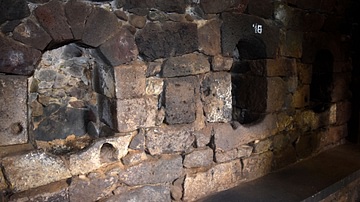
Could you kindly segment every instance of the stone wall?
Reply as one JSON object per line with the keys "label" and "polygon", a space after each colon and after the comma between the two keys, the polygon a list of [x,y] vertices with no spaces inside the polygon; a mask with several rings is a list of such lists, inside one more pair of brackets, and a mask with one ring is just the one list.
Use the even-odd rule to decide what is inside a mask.
{"label": "stone wall", "polygon": [[234,1],[190,0],[167,1],[163,0],[116,0],[112,1],[58,0],[5,0],[0,3],[0,136],[0,187],[2,200],[21,201],[194,201],[211,193],[227,189],[256,178],[344,142],[351,111],[349,87],[352,67],[348,51],[349,38],[340,28],[345,24],[345,13],[348,1],[305,1],[238,0]]}

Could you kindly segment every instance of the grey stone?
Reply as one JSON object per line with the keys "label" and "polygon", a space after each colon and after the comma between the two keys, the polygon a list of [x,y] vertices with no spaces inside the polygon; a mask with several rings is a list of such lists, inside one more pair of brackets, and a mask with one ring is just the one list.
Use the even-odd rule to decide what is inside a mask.
{"label": "grey stone", "polygon": [[[125,28],[121,28],[115,35],[110,38],[99,47],[100,52],[101,52],[110,63],[113,66],[117,66],[122,64],[127,63],[136,59],[138,55],[138,50],[136,45],[135,42],[133,34],[127,29]],[[113,30],[114,32],[118,30]]]}
{"label": "grey stone", "polygon": [[13,30],[22,22],[19,20],[11,20],[13,21],[9,21],[5,23],[4,24],[1,28],[1,32],[5,34],[7,34],[11,32],[13,32]]}
{"label": "grey stone", "polygon": [[147,23],[143,29],[138,31],[135,37],[136,43],[138,47],[140,55],[144,57],[145,60],[150,61],[159,58],[163,58],[171,56],[176,56],[192,52],[198,49],[198,45],[197,28],[196,24],[192,23],[172,22],[161,23]]}
{"label": "grey stone", "polygon": [[228,151],[216,150],[215,153],[216,162],[219,163],[225,162],[237,159],[239,158],[248,157],[252,154],[253,148],[253,147],[246,145],[241,145],[241,146],[234,149]]}
{"label": "grey stone", "polygon": [[160,159],[151,161],[146,161],[140,164],[130,167],[119,173],[119,179],[126,184],[132,186],[147,184],[157,184],[162,183],[171,182],[180,177],[183,173],[182,157],[179,155],[163,155]]}
{"label": "grey stone", "polygon": [[74,177],[72,178],[71,183],[69,187],[69,195],[70,201],[96,201],[110,194],[115,187],[118,180],[116,177],[112,176],[104,176],[103,174],[99,173],[91,173],[86,177]]}
{"label": "grey stone", "polygon": [[153,202],[153,201],[160,202],[167,202],[171,201],[169,188],[165,186],[157,185],[159,186],[146,186],[138,188],[133,189],[123,194],[112,196],[104,201],[109,202],[116,202],[121,201],[128,202],[132,201]]}
{"label": "grey stone", "polygon": [[163,92],[164,80],[160,78],[156,77],[151,77],[146,79],[146,95],[159,95]]}
{"label": "grey stone", "polygon": [[146,69],[147,67],[145,63],[137,62],[136,62],[126,65],[122,65],[114,67],[115,84],[116,92],[116,98],[119,99],[128,99],[139,98],[145,95],[146,85],[146,75],[145,77]]}
{"label": "grey stone", "polygon": [[91,13],[86,20],[86,22],[82,38],[82,42],[88,45],[93,47],[97,47],[102,44],[113,36],[118,30],[121,24],[118,21],[117,17],[112,13],[102,8],[96,7],[94,7]]}
{"label": "grey stone", "polygon": [[242,169],[241,165],[240,160],[236,160],[227,163],[215,165],[215,166],[205,172],[200,172],[193,174],[188,174],[185,179],[184,186],[184,194],[183,201],[195,201],[208,195],[212,193],[217,192],[231,188],[239,184],[241,179],[241,169]]}
{"label": "grey stone", "polygon": [[199,48],[200,51],[207,55],[213,55],[211,56],[217,55],[221,53],[221,35],[220,30],[221,22],[217,20],[209,20],[209,21],[204,24],[203,24],[198,28]]}
{"label": "grey stone", "polygon": [[[71,177],[70,171],[69,171],[60,157],[53,156],[49,155],[42,151],[38,150],[25,154],[17,155],[3,158],[2,163],[4,167],[7,178],[11,184],[15,192],[27,190],[33,188]],[[49,172],[51,174],[49,177]]]}
{"label": "grey stone", "polygon": [[172,57],[165,61],[163,65],[162,73],[163,77],[175,77],[191,75],[195,75],[205,73],[210,71],[210,65],[208,59],[208,58],[201,54],[194,53],[176,57]]}
{"label": "grey stone", "polygon": [[118,161],[128,153],[128,147],[133,136],[133,134],[128,134],[130,135],[107,138],[98,139],[95,143],[86,149],[76,154],[71,154],[69,162],[70,170],[72,175],[85,174],[97,169],[101,167],[109,164]]}
{"label": "grey stone", "polygon": [[3,190],[7,188],[8,186],[6,183],[5,178],[2,171],[0,171],[0,190]]}
{"label": "grey stone", "polygon": [[119,19],[126,21],[128,20],[128,16],[127,15],[124,11],[120,10],[115,10],[114,13]]}
{"label": "grey stone", "polygon": [[267,91],[267,105],[266,103],[267,108],[266,111],[269,112],[279,111],[283,108],[286,92],[286,84],[282,78],[278,77],[274,77],[272,78],[268,78],[267,81],[268,90]]}
{"label": "grey stone", "polygon": [[178,124],[191,123],[195,121],[195,117],[196,113],[195,108],[196,107],[195,102],[195,92],[198,87],[197,79],[193,76],[189,77],[173,78],[165,80],[165,103],[166,115],[165,119],[168,124]]}
{"label": "grey stone", "polygon": [[204,105],[204,110],[207,122],[228,122],[232,120],[232,89],[231,74],[224,72],[217,72],[213,73],[207,74],[202,82],[201,90],[201,94]]}
{"label": "grey stone", "polygon": [[8,145],[21,144],[28,142],[28,131],[27,126],[28,122],[27,103],[27,77],[17,76],[4,75],[0,75],[0,146]]}
{"label": "grey stone", "polygon": [[0,24],[1,24],[7,20],[12,20],[21,19],[26,17],[30,15],[30,10],[25,0],[4,0],[1,2],[0,11]]}
{"label": "grey stone", "polygon": [[77,0],[70,0],[72,1],[68,1],[65,5],[65,13],[72,32],[74,36],[74,39],[78,40],[82,39],[86,21],[88,17],[92,11],[92,7],[85,3],[81,2]]}
{"label": "grey stone", "polygon": [[146,17],[142,16],[134,15],[130,15],[129,18],[129,23],[135,27],[139,29],[143,28],[145,26],[146,22]]}
{"label": "grey stone", "polygon": [[191,153],[186,155],[184,161],[184,166],[187,168],[206,167],[209,166],[213,163],[213,150],[210,148],[204,148],[206,149],[196,150]]}
{"label": "grey stone", "polygon": [[196,138],[196,145],[199,149],[199,147],[204,147],[210,143],[210,140],[212,136],[212,127],[210,126],[208,126],[204,128],[203,129],[198,131],[194,131],[193,134]]}
{"label": "grey stone", "polygon": [[93,73],[93,83],[94,89],[96,92],[106,96],[110,98],[115,98],[115,87],[114,72],[113,68],[108,65],[105,64],[100,62],[95,62]]}
{"label": "grey stone", "polygon": [[172,200],[173,199],[176,201],[180,201],[183,196],[183,185],[185,177],[183,177],[176,179],[172,184],[172,186],[170,188]]}
{"label": "grey stone", "polygon": [[254,153],[263,153],[270,150],[272,146],[272,140],[270,139],[264,139],[266,140],[262,140],[258,142],[255,142],[254,145]]}
{"label": "grey stone", "polygon": [[13,40],[7,38],[3,36],[0,36],[0,72],[21,75],[30,75],[34,72],[34,67],[39,60],[41,56],[41,52],[35,49],[17,43]]}
{"label": "grey stone", "polygon": [[100,120],[110,127],[111,129],[116,130],[117,130],[117,121],[116,104],[116,100],[114,99],[109,98],[100,94],[97,94],[98,107],[99,111],[99,116]]}
{"label": "grey stone", "polygon": [[269,173],[271,171],[271,167],[273,158],[273,153],[269,151],[258,155],[254,155],[247,158],[243,159],[243,171],[242,169],[243,178],[247,180],[251,180],[262,176]]}
{"label": "grey stone", "polygon": [[140,163],[144,161],[148,158],[145,152],[143,151],[129,151],[129,152],[126,156],[122,158],[122,162],[125,166],[134,165]]}
{"label": "grey stone", "polygon": [[195,140],[195,137],[188,131],[181,130],[180,128],[174,127],[158,127],[160,128],[149,129],[145,135],[146,139],[146,146],[150,153],[150,154],[154,155],[166,153],[186,152],[190,151]]}
{"label": "grey stone", "polygon": [[25,192],[16,193],[12,195],[11,196],[9,202],[29,201],[44,202],[70,202],[68,191],[68,185],[65,180],[64,180],[52,183],[36,188],[24,191]]}
{"label": "grey stone", "polygon": [[132,139],[130,144],[129,147],[130,149],[137,150],[144,150],[145,148],[145,131],[142,129],[140,129],[137,135]]}
{"label": "grey stone", "polygon": [[34,11],[34,13],[40,24],[50,35],[55,43],[63,43],[69,41],[73,39],[73,35],[67,22],[67,18],[66,18],[63,4],[56,0],[53,0],[48,3],[37,7]]}
{"label": "grey stone", "polygon": [[42,28],[34,23],[32,20],[29,19],[24,22],[18,26],[17,26],[13,32],[13,38],[16,40],[33,47],[42,51],[43,50],[45,49],[52,39],[46,31]]}
{"label": "grey stone", "polygon": [[244,12],[247,7],[248,2],[247,0],[243,0],[225,1],[217,1],[207,0],[203,0],[199,2],[202,9],[203,9],[205,13],[220,13],[222,12],[233,8],[234,10],[236,7],[237,11],[238,12]]}
{"label": "grey stone", "polygon": [[[253,59],[270,58],[274,58],[277,52],[279,41],[279,30],[276,26],[269,23],[260,18],[248,15],[228,13],[227,12],[222,14],[223,23],[221,31],[222,35],[222,52],[224,56],[233,56],[233,52],[236,47],[239,48],[240,56],[244,59]],[[263,32],[260,34],[256,34],[254,29],[253,24],[262,25]]]}
{"label": "grey stone", "polygon": [[169,16],[165,13],[163,11],[157,10],[150,10],[148,14],[148,18],[153,21],[160,21],[162,22],[168,20]]}
{"label": "grey stone", "polygon": [[157,114],[157,105],[158,105],[156,97],[142,97],[144,98],[139,98],[123,100],[117,100],[117,110],[116,108],[117,116],[117,126],[118,131],[123,132],[128,132],[133,131],[142,127],[154,127],[155,125]]}

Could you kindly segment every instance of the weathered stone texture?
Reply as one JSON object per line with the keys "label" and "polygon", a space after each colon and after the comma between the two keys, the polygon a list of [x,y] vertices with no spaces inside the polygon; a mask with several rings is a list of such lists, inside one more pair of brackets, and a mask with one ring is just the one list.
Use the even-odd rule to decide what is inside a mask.
{"label": "weathered stone texture", "polygon": [[298,88],[293,95],[292,100],[292,106],[296,108],[300,108],[305,107],[309,105],[310,97],[310,86],[308,85],[303,85]]}
{"label": "weathered stone texture", "polygon": [[219,13],[228,10],[233,9],[237,11],[238,12],[242,12],[246,10],[247,6],[249,1],[245,0],[226,1],[218,1],[206,0],[202,0],[204,1],[200,1],[200,5],[202,9],[203,9],[205,13]]}
{"label": "weathered stone texture", "polygon": [[131,135],[123,136],[97,140],[98,141],[85,150],[79,153],[71,155],[69,164],[71,173],[72,175],[85,174],[99,168],[104,165],[114,162],[118,161],[127,154],[129,145],[133,135],[129,134]]}
{"label": "weathered stone texture", "polygon": [[210,65],[207,57],[201,54],[194,53],[176,57],[172,57],[165,61],[163,65],[162,73],[163,77],[178,77],[182,76],[195,75],[205,73],[210,71]]}
{"label": "weathered stone texture", "polygon": [[146,71],[146,64],[138,62],[136,63],[132,63],[128,65],[122,65],[114,67],[115,77],[116,98],[119,99],[126,99],[137,98],[141,97],[145,95],[146,83],[146,79],[145,75]]}
{"label": "weathered stone texture", "polygon": [[8,186],[6,183],[4,176],[2,171],[0,171],[0,190],[3,190],[7,188]]}
{"label": "weathered stone texture", "polygon": [[352,106],[351,108],[351,103],[347,101],[343,101],[345,102],[340,102],[336,104],[336,123],[337,125],[341,125],[349,121],[351,116],[351,112]]}
{"label": "weathered stone texture", "polygon": [[303,32],[287,31],[287,32],[283,34],[281,41],[282,45],[280,47],[280,54],[287,57],[300,58],[301,58],[302,54],[302,48],[303,36]]}
{"label": "weathered stone texture", "polygon": [[249,158],[243,159],[243,168],[242,173],[243,171],[243,177],[247,180],[249,180],[257,178],[262,176],[270,172],[272,163],[273,153],[269,151],[258,155],[250,156]]}
{"label": "weathered stone texture", "polygon": [[195,140],[195,138],[189,131],[183,130],[179,127],[158,127],[160,128],[149,129],[145,135],[146,145],[147,149],[149,150],[150,154],[155,155],[165,153],[186,152],[190,151]]}
{"label": "weathered stone texture", "polygon": [[91,13],[86,20],[86,24],[84,30],[82,38],[82,42],[88,45],[93,47],[97,47],[113,36],[118,31],[120,24],[118,21],[117,17],[112,13],[104,9],[97,7],[93,8],[93,9]]}
{"label": "weathered stone texture", "polygon": [[212,136],[212,127],[208,125],[202,129],[197,131],[194,131],[193,134],[195,136],[196,140],[196,146],[199,147],[204,147],[210,143],[210,140]]}
{"label": "weathered stone texture", "polygon": [[196,150],[191,153],[186,155],[184,161],[184,166],[187,168],[206,167],[209,166],[213,163],[213,150],[210,148],[204,148],[206,149]]}
{"label": "weathered stone texture", "polygon": [[243,145],[239,147],[228,151],[222,151],[221,149],[215,150],[215,158],[217,163],[220,163],[234,160],[240,158],[244,157],[248,157],[252,154],[253,148],[253,147],[247,145]]}
{"label": "weathered stone texture", "polygon": [[185,179],[184,186],[184,196],[183,201],[195,201],[212,193],[224,190],[236,186],[241,178],[241,165],[240,160],[236,160],[231,162],[217,165],[205,172],[200,172],[196,174],[188,174]]}
{"label": "weathered stone texture", "polygon": [[28,142],[28,130],[27,123],[28,125],[27,112],[27,77],[17,76],[6,76],[0,75],[0,146],[7,145],[22,144]]}
{"label": "weathered stone texture", "polygon": [[83,176],[79,177],[73,177],[71,181],[71,183],[69,187],[69,195],[70,201],[96,201],[108,195],[111,195],[112,190],[115,189],[118,179],[114,176],[106,176],[102,173],[90,173],[87,177]]}
{"label": "weathered stone texture", "polygon": [[0,72],[21,75],[29,75],[33,73],[34,67],[40,58],[41,56],[41,52],[35,49],[27,47],[5,37],[1,35],[0,38]]}
{"label": "weathered stone texture", "polygon": [[104,200],[104,201],[108,202],[129,201],[146,201],[167,202],[171,201],[170,195],[170,191],[169,187],[165,186],[157,185],[159,186],[146,186],[130,190],[125,193],[117,195],[112,196]]}
{"label": "weathered stone texture", "polygon": [[9,202],[29,201],[44,202],[70,202],[68,191],[68,185],[65,180],[64,180],[52,183],[33,189],[28,190],[23,192],[16,193],[12,195],[11,196]]}
{"label": "weathered stone texture", "polygon": [[70,0],[72,1],[68,1],[65,5],[65,13],[72,32],[74,37],[74,39],[78,40],[82,38],[85,25],[87,18],[90,14],[92,11],[92,7],[88,5],[85,3],[75,0]]}
{"label": "weathered stone texture", "polygon": [[269,112],[280,111],[282,108],[284,104],[285,96],[286,91],[285,84],[284,80],[278,77],[273,77],[275,78],[269,78],[267,79],[268,83],[267,102],[267,110],[265,111]]}
{"label": "weathered stone texture", "polygon": [[216,55],[221,53],[221,39],[220,41],[221,35],[220,30],[221,22],[217,20],[210,20],[204,24],[200,24],[199,23],[198,28],[199,50],[205,54],[208,55]]}
{"label": "weathered stone texture", "polygon": [[249,14],[258,16],[264,18],[272,18],[274,12],[274,8],[273,1],[271,0],[250,0],[248,6],[248,8]]}
{"label": "weathered stone texture", "polygon": [[144,127],[151,127],[155,126],[157,114],[157,97],[145,97],[143,98],[139,98],[123,100],[117,100],[117,126],[118,131],[122,132],[126,132],[133,131],[139,128]]}
{"label": "weathered stone texture", "polygon": [[99,47],[100,52],[105,56],[112,66],[115,66],[130,62],[131,61],[136,59],[138,55],[138,50],[136,45],[135,42],[133,34],[127,29],[125,28],[121,28],[119,32],[112,37]]}
{"label": "weathered stone texture", "polygon": [[[279,41],[279,31],[277,27],[267,22],[260,18],[254,16],[239,14],[228,13],[226,12],[222,14],[223,23],[221,28],[222,38],[222,51],[223,55],[228,56],[232,56],[238,42],[242,42],[241,47],[245,51],[247,51],[247,55],[252,56],[249,59],[274,58],[277,52]],[[252,24],[262,25],[263,32],[260,34],[256,34]],[[251,49],[255,51],[251,51]]]}
{"label": "weathered stone texture", "polygon": [[34,23],[34,21],[28,19],[24,22],[15,28],[14,32],[13,33],[13,38],[16,40],[33,47],[40,50],[44,50],[50,42],[52,39],[46,31],[42,28]]}
{"label": "weathered stone texture", "polygon": [[126,184],[132,186],[147,184],[155,184],[160,183],[171,182],[178,178],[182,175],[183,171],[182,158],[180,155],[170,155],[168,156],[162,156],[162,158],[155,160],[144,162],[140,164],[127,168],[123,171],[119,173],[119,179]]}
{"label": "weathered stone texture", "polygon": [[231,70],[233,63],[233,58],[229,57],[224,57],[220,55],[217,55],[213,57],[212,62],[212,70],[215,71],[227,71]]}
{"label": "weathered stone texture", "polygon": [[52,0],[52,1],[44,5],[42,5],[38,7],[34,10],[34,13],[42,27],[48,32],[54,41],[55,43],[59,43],[68,41],[74,38],[73,37],[73,36],[70,28],[67,22],[67,18],[66,18],[63,4],[56,0]]}
{"label": "weathered stone texture", "polygon": [[96,62],[94,66],[93,75],[93,85],[95,92],[99,93],[108,97],[109,98],[115,98],[115,85],[114,72],[114,68],[109,66],[110,65],[103,64],[105,63]]}
{"label": "weathered stone texture", "polygon": [[195,92],[199,85],[195,76],[190,76],[192,77],[173,78],[165,80],[165,97],[166,119],[167,124],[178,124],[191,123],[195,121],[195,114],[196,116],[195,110],[196,106],[195,99]]}
{"label": "weathered stone texture", "polygon": [[7,20],[12,20],[21,19],[26,17],[30,15],[30,10],[25,0],[4,0],[1,2],[0,11],[0,24],[1,24]]}
{"label": "weathered stone texture", "polygon": [[61,158],[49,155],[44,152],[39,150],[40,151],[34,151],[27,154],[18,155],[7,157],[2,160],[6,175],[9,181],[16,192],[22,191],[51,183],[57,181],[71,177],[70,171],[67,168]]}
{"label": "weathered stone texture", "polygon": [[227,122],[231,121],[232,117],[232,89],[231,74],[224,72],[217,72],[213,73],[207,74],[202,82],[201,91],[202,99],[204,103],[204,110],[206,118],[208,122]]}
{"label": "weathered stone texture", "polygon": [[145,60],[154,60],[154,59],[180,55],[192,52],[197,50],[198,46],[197,27],[195,23],[166,22],[161,24],[159,23],[147,23],[145,27],[137,32],[135,39],[141,56],[143,56]]}
{"label": "weathered stone texture", "polygon": [[151,77],[146,79],[146,95],[159,95],[163,92],[164,80],[160,78],[156,77]]}

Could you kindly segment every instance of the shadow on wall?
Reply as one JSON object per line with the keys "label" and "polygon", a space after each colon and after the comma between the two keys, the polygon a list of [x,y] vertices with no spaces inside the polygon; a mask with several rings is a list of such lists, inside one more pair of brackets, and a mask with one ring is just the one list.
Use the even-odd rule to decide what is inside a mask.
{"label": "shadow on wall", "polygon": [[232,78],[232,86],[233,120],[243,124],[252,124],[257,123],[263,120],[267,106],[267,80],[265,76],[261,74],[257,74],[259,69],[266,69],[266,61],[261,63],[262,67],[255,67],[258,69],[252,69],[248,63],[254,60],[265,59],[267,58],[265,43],[261,39],[256,36],[248,36],[239,40],[234,51],[234,62],[231,70]]}

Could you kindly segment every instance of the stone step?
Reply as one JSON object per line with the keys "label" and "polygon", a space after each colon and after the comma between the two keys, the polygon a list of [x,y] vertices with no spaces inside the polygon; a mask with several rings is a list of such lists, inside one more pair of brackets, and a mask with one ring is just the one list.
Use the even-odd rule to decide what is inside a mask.
{"label": "stone step", "polygon": [[[339,200],[334,198],[336,196],[345,198],[350,196],[343,196],[349,192],[354,193],[359,200],[358,194],[360,189],[360,145],[344,144],[323,152],[313,157],[257,179],[240,185],[234,188],[214,194],[199,200],[199,202],[215,202],[264,201],[268,202],[291,201],[303,201],[308,202],[325,200],[323,201]],[[352,202],[355,199],[347,199]]]}

